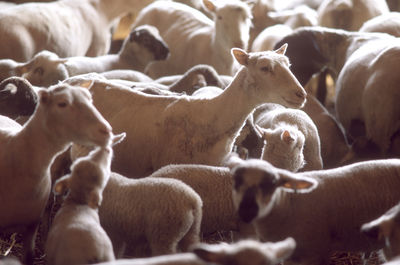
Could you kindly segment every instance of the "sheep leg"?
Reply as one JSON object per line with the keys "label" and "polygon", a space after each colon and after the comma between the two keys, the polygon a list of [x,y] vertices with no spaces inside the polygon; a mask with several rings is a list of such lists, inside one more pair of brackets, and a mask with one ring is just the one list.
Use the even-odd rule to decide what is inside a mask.
{"label": "sheep leg", "polygon": [[35,242],[36,237],[39,226],[39,222],[35,222],[27,226],[22,236],[23,250],[23,264],[29,265],[33,265],[34,254]]}

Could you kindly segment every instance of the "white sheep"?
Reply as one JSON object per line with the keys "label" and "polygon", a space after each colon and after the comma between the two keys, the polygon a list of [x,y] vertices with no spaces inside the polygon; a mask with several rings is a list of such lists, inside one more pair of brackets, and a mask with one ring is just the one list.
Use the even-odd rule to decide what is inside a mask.
{"label": "white sheep", "polygon": [[365,21],[359,30],[361,32],[382,32],[390,34],[397,37],[400,37],[400,13],[398,12],[388,12]]}
{"label": "white sheep", "polygon": [[318,25],[326,27],[334,28],[343,29],[351,31],[358,31],[364,22],[372,18],[389,12],[389,9],[385,0],[324,0],[319,7],[317,11],[318,13]]}
{"label": "white sheep", "polygon": [[400,204],[397,204],[382,215],[377,218],[366,223],[361,227],[361,231],[374,241],[380,242],[384,242],[383,255],[386,260],[392,260],[396,257],[400,257],[400,232],[399,234],[400,227],[399,222],[400,224],[399,216],[400,218]]}
{"label": "white sheep", "polygon": [[92,104],[90,94],[82,88],[70,86],[66,84],[61,84],[39,92],[39,103],[32,117],[22,126],[1,115],[0,136],[0,163],[1,179],[0,192],[2,200],[0,206],[0,223],[1,231],[17,231],[23,233],[24,264],[32,264],[34,243],[39,222],[49,197],[51,184],[50,175],[50,166],[56,155],[66,149],[72,141],[86,145],[106,145],[110,139],[111,127],[95,108]]}
{"label": "white sheep", "polygon": [[291,236],[296,240],[297,246],[295,251],[290,260],[299,264],[328,264],[327,260],[332,251],[362,251],[369,252],[383,247],[383,242],[375,242],[361,233],[360,229],[363,224],[375,218],[396,204],[400,199],[399,189],[400,185],[400,160],[396,159],[389,160],[371,160],[333,169],[295,173],[274,167],[269,163],[263,160],[251,160],[243,161],[232,168],[232,174],[234,179],[233,200],[239,216],[244,222],[251,223],[254,227],[260,240],[265,241],[275,241]]}
{"label": "white sheep", "polygon": [[[103,193],[103,201],[99,209],[100,222],[112,241],[116,256],[119,257],[125,252],[125,248],[149,247],[152,255],[170,254],[175,253],[178,249],[186,251],[191,244],[199,242],[200,227],[202,216],[202,202],[200,197],[192,188],[178,180],[156,178],[130,179],[113,172]],[[146,251],[139,250],[139,255],[149,255]]]}
{"label": "white sheep", "polygon": [[260,133],[266,142],[263,148],[261,158],[269,162],[277,167],[289,170],[293,172],[323,169],[323,164],[321,152],[320,140],[317,127],[312,120],[304,111],[295,109],[289,109],[277,104],[266,103],[256,109],[253,114],[254,118],[254,122]]}
{"label": "white sheep", "polygon": [[142,259],[123,259],[112,262],[98,264],[101,265],[209,265],[213,264],[222,265],[230,265],[234,264],[239,265],[260,264],[267,265],[274,265],[288,258],[293,252],[296,246],[296,242],[291,238],[286,238],[288,239],[273,243],[272,242],[262,243],[252,240],[245,240],[230,244],[223,243],[215,244],[199,244],[193,247],[192,252],[194,253],[182,253],[171,255],[167,255]]}
{"label": "white sheep", "polygon": [[[304,90],[289,70],[289,63],[284,54],[286,45],[275,51],[269,51],[258,53],[247,53],[240,49],[233,49],[233,54],[239,63],[243,65],[229,86],[218,96],[210,99],[198,98],[187,96],[151,96],[133,91],[129,88],[101,80],[95,80],[90,88],[95,105],[111,124],[116,133],[123,131],[127,133],[127,137],[123,143],[115,147],[115,158],[113,162],[113,170],[124,175],[146,176],[161,167],[173,163],[190,163],[214,165],[219,165],[222,160],[232,149],[234,141],[249,114],[259,105],[265,102],[275,102],[290,107],[297,108],[303,106],[306,95]],[[74,84],[89,84],[91,83],[72,78],[66,82]]]}
{"label": "white sheep", "polygon": [[109,49],[111,38],[111,29],[118,21],[119,17],[134,9],[140,1],[133,2],[129,0],[101,0],[97,1],[79,0],[66,0],[62,1],[55,1],[47,3],[27,3],[18,5],[0,11],[0,34],[5,41],[2,41],[0,47],[0,58],[7,58],[22,62],[30,59],[41,50],[49,50],[61,57],[80,56],[96,56],[106,54]]}
{"label": "white sheep", "polygon": [[54,185],[54,192],[56,195],[63,194],[68,188],[69,191],[54,219],[48,235],[45,248],[46,258],[47,262],[54,265],[89,264],[114,260],[115,258],[111,241],[100,224],[98,209],[102,201],[102,193],[109,179],[112,154],[112,150],[110,146],[105,147],[99,147],[91,152],[88,156],[78,159],[71,165],[71,173],[57,180]]}
{"label": "white sheep", "polygon": [[276,24],[278,25],[273,25],[265,28],[264,30],[259,33],[252,43],[251,48],[250,50],[253,52],[257,52],[261,51],[272,50],[274,49],[276,43],[282,39],[285,36],[293,32],[293,29],[289,26],[282,24]]}
{"label": "white sheep", "polygon": [[230,54],[230,50],[234,47],[247,49],[249,34],[251,13],[250,9],[246,3],[237,0],[231,1],[221,1],[203,0],[204,5],[213,15],[214,21],[210,19],[199,11],[184,4],[167,1],[156,1],[145,8],[141,11],[133,24],[133,27],[145,24],[149,24],[157,27],[162,37],[166,42],[170,49],[170,55],[167,60],[153,63],[147,68],[145,73],[154,78],[167,75],[182,74],[191,67],[197,64],[208,64],[214,67],[218,74],[231,75],[236,71],[233,66],[234,62]]}

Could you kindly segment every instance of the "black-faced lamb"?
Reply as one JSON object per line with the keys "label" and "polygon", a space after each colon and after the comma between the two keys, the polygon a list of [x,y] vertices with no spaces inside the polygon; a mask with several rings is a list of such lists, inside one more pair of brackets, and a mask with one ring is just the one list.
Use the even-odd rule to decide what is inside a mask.
{"label": "black-faced lamb", "polygon": [[272,242],[262,243],[252,240],[245,240],[230,244],[223,243],[215,244],[201,244],[195,245],[192,249],[192,253],[182,253],[171,255],[167,255],[142,259],[123,259],[112,262],[98,264],[101,265],[209,265],[213,264],[222,265],[230,265],[234,264],[239,265],[257,264],[268,265],[275,265],[288,258],[293,252],[296,246],[295,241],[291,238],[286,238],[288,239],[273,243]]}
{"label": "black-faced lamb", "polygon": [[[127,132],[127,136],[124,142],[114,148],[115,158],[113,162],[113,170],[126,176],[146,176],[161,167],[173,163],[177,163],[219,165],[226,154],[232,150],[234,141],[248,116],[254,108],[265,102],[273,102],[294,108],[299,108],[304,104],[306,92],[292,74],[289,68],[289,63],[284,54],[286,45],[275,51],[268,51],[257,53],[247,53],[240,49],[232,49],[233,55],[242,66],[228,87],[218,96],[211,98],[196,98],[188,96],[152,96],[133,91],[129,88],[101,80],[95,80],[89,89],[93,96],[95,105],[112,125],[116,133]],[[71,78],[68,82],[76,84],[92,84],[88,81]]]}
{"label": "black-faced lamb", "polygon": [[156,1],[144,8],[139,14],[132,26],[135,27],[140,25],[147,24],[157,27],[162,37],[166,42],[170,49],[170,55],[167,60],[153,63],[147,68],[145,73],[154,78],[167,75],[182,74],[191,67],[197,64],[208,64],[214,67],[219,74],[232,75],[235,73],[234,61],[230,54],[230,50],[235,47],[247,50],[251,20],[251,13],[250,8],[245,2],[236,0],[224,1],[203,0],[204,7],[213,15],[213,21],[199,11],[184,4],[168,1]]}
{"label": "black-faced lamb", "polygon": [[363,251],[367,252],[384,247],[383,242],[376,242],[360,232],[361,225],[376,218],[385,211],[397,204],[400,199],[399,189],[400,185],[400,160],[396,159],[376,160],[357,163],[333,169],[296,173],[274,167],[266,161],[260,160],[251,160],[243,161],[232,168],[234,183],[233,193],[234,203],[240,218],[244,221],[253,225],[260,240],[265,241],[275,241],[291,236],[296,240],[297,248],[289,260],[299,264],[326,264],[332,251]]}
{"label": "black-faced lamb", "polygon": [[73,142],[85,145],[105,145],[109,142],[112,128],[92,104],[90,94],[87,90],[65,84],[60,84],[38,92],[39,102],[32,117],[22,126],[5,116],[1,116],[0,135],[0,165],[1,177],[0,193],[1,197],[0,210],[0,228],[1,232],[12,231],[22,232],[23,238],[24,256],[23,260],[24,264],[32,264],[34,243],[39,222],[49,197],[51,184],[50,173],[50,166],[56,155],[64,150]]}
{"label": "black-faced lamb", "polygon": [[65,176],[57,180],[54,185],[54,191],[56,195],[62,194],[68,189],[70,190],[55,217],[48,235],[45,249],[47,262],[54,265],[89,264],[110,261],[115,259],[113,248],[111,241],[100,224],[98,209],[102,201],[102,193],[109,179],[112,156],[112,150],[110,146],[95,148],[88,156],[77,159],[71,167],[71,174]]}

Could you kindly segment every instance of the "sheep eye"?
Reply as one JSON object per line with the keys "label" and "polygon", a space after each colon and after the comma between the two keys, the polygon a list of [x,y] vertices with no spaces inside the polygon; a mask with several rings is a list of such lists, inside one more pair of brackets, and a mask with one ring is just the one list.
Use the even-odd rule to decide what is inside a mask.
{"label": "sheep eye", "polygon": [[68,105],[66,104],[68,103],[63,102],[56,104],[59,106],[57,107],[64,108]]}
{"label": "sheep eye", "polygon": [[44,71],[45,70],[41,67],[37,67],[39,68],[35,68],[34,73],[35,74],[43,75]]}
{"label": "sheep eye", "polygon": [[261,67],[260,69],[262,70],[260,71],[267,72],[271,72],[270,68],[265,66],[266,67]]}

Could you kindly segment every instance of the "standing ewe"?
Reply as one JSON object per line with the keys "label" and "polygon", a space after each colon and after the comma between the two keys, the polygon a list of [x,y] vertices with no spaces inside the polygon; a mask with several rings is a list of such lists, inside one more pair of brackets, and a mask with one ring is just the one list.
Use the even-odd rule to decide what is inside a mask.
{"label": "standing ewe", "polygon": [[293,172],[301,171],[316,170],[324,168],[321,153],[320,140],[317,127],[309,116],[303,110],[289,109],[277,104],[266,103],[255,110],[254,115],[254,122],[266,141],[262,151],[262,158],[277,167],[289,170]]}
{"label": "standing ewe", "polygon": [[1,115],[0,136],[0,169],[1,175],[0,196],[1,200],[0,207],[0,227],[1,232],[10,231],[18,231],[23,234],[24,264],[32,264],[34,243],[39,222],[49,197],[51,184],[50,173],[50,167],[56,155],[66,149],[72,141],[85,145],[105,145],[110,141],[111,128],[92,104],[90,93],[82,88],[61,84],[39,92],[39,103],[33,115],[23,127],[7,118]]}
{"label": "standing ewe", "polygon": [[262,243],[252,240],[245,240],[230,244],[222,243],[210,245],[211,244],[199,244],[193,247],[192,252],[194,253],[182,253],[171,255],[166,255],[157,257],[142,259],[126,259],[118,260],[114,262],[102,263],[97,265],[209,265],[213,264],[220,265],[256,265],[274,265],[288,258],[293,252],[296,246],[295,241],[291,238],[286,239],[275,243],[270,242]]}
{"label": "standing ewe", "polygon": [[361,233],[360,229],[363,224],[377,217],[383,212],[395,205],[400,199],[400,159],[378,160],[357,163],[335,169],[295,173],[276,168],[264,160],[251,160],[243,161],[232,169],[234,181],[234,202],[240,218],[244,221],[252,224],[256,230],[259,238],[263,241],[275,241],[291,236],[296,240],[297,246],[291,261],[303,264],[327,264],[327,260],[332,251],[362,251],[369,252],[383,247],[383,242],[375,242]]}
{"label": "standing ewe", "polygon": [[128,0],[65,0],[46,3],[28,3],[0,10],[0,35],[4,41],[1,42],[0,49],[0,58],[9,58],[20,62],[29,60],[41,50],[49,50],[61,57],[80,56],[96,56],[106,54],[109,49],[111,37],[111,30],[120,17],[134,8],[134,1]]}
{"label": "standing ewe", "polygon": [[[234,141],[248,116],[256,107],[265,102],[273,102],[294,108],[300,107],[304,104],[306,92],[291,73],[288,60],[284,55],[286,45],[275,51],[269,51],[257,53],[247,53],[240,49],[232,49],[233,54],[242,67],[228,87],[219,95],[213,98],[197,98],[186,96],[153,96],[133,91],[128,88],[97,79],[90,88],[95,105],[112,125],[116,133],[121,132],[127,132],[127,136],[124,142],[114,148],[115,158],[113,162],[113,170],[127,176],[147,176],[162,166],[173,163],[189,163],[215,165],[219,165],[226,154],[232,150]],[[72,78],[66,82],[77,84],[86,81]]]}
{"label": "standing ewe", "polygon": [[108,236],[101,226],[98,213],[98,208],[101,204],[103,190],[107,183],[110,175],[110,170],[112,155],[112,149],[108,146],[95,149],[86,157],[81,158],[75,161],[71,167],[71,174],[67,175],[56,181],[54,185],[54,192],[57,194],[63,194],[67,188],[69,192],[61,207],[58,211],[55,217],[47,238],[46,245],[46,253],[48,263],[54,265],[89,264],[115,260],[112,244]]}
{"label": "standing ewe", "polygon": [[133,25],[134,27],[145,24],[149,24],[158,28],[162,37],[166,42],[170,49],[170,56],[166,61],[152,63],[145,72],[151,77],[154,78],[167,75],[182,74],[191,67],[197,64],[208,64],[214,67],[219,74],[230,75],[234,74],[233,66],[234,62],[230,54],[230,50],[235,47],[245,49],[247,49],[249,34],[251,14],[250,9],[246,3],[236,0],[215,2],[211,0],[203,0],[204,6],[213,14],[214,22],[199,11],[183,4],[167,1],[156,1],[145,8],[140,12]]}

